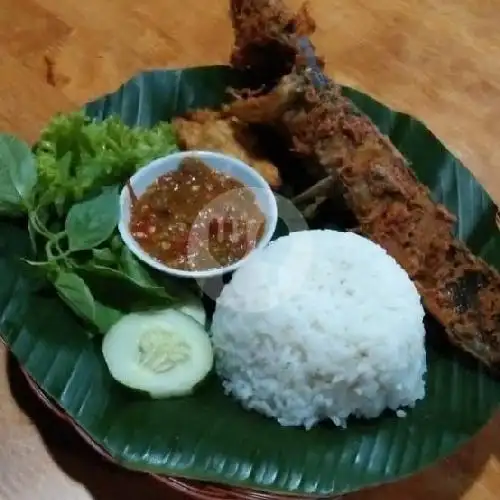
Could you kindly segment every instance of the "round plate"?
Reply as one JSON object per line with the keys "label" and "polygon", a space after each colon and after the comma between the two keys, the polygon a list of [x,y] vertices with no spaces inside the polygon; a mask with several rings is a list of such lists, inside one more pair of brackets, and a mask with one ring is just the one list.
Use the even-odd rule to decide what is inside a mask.
{"label": "round plate", "polygon": [[[158,474],[160,479],[188,493],[196,491],[200,498],[278,498],[291,493],[304,498],[343,494],[405,478],[449,455],[473,436],[489,421],[499,403],[499,382],[491,377],[479,363],[451,346],[440,325],[429,320],[427,396],[403,419],[387,413],[373,421],[353,421],[345,431],[322,425],[310,430],[284,428],[254,412],[247,412],[225,394],[217,377],[208,378],[205,387],[190,398],[153,402],[139,394],[127,390],[112,380],[102,358],[99,337],[89,340],[86,330],[67,306],[50,289],[38,294],[39,281],[27,277],[21,268],[20,257],[29,257],[30,244],[25,223],[1,219],[0,229],[0,336],[25,370],[52,401],[85,438],[99,444],[98,451],[112,457],[129,469]],[[465,168],[423,124],[408,116],[394,111],[358,92],[345,88],[345,92],[409,160],[414,173],[429,189],[434,199],[459,216],[455,232],[475,252],[500,269],[500,238],[495,221],[496,209],[486,192]],[[196,108],[215,108],[221,105],[227,86],[237,87],[233,71],[225,66],[145,72],[122,85],[119,90],[87,105],[84,112],[98,120],[115,113],[127,124],[148,127]],[[112,286],[100,300],[123,299],[123,280]],[[94,293],[99,291],[99,280],[86,284]]]}
{"label": "round plate", "polygon": [[[170,488],[196,500],[291,500],[303,497],[293,495],[281,495],[244,489],[219,486],[214,484],[192,481],[155,474],[150,474],[154,479],[164,484]],[[29,386],[41,402],[57,416],[73,427],[83,440],[105,459],[113,463],[113,458],[100,446],[82,429],[48,396],[43,391],[22,367],[20,367],[22,373],[26,379]],[[315,497],[319,500],[337,500],[345,496]]]}

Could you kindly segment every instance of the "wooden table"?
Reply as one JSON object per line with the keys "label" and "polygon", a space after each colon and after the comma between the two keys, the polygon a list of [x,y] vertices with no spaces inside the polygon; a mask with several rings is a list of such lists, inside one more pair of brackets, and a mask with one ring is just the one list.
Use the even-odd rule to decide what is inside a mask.
{"label": "wooden table", "polygon": [[[500,202],[500,121],[497,116],[500,105],[500,0],[311,0],[311,10],[320,24],[315,39],[319,52],[327,56],[327,72],[340,81],[360,88],[391,105],[422,118],[466,163],[496,200]],[[31,141],[54,112],[68,110],[114,87],[141,68],[169,67],[226,62],[232,39],[225,0],[63,0],[0,0],[0,130],[9,130]],[[141,495],[150,499],[180,500],[179,496],[145,478],[107,465],[84,446],[76,436],[34,400],[14,363],[2,352],[0,387],[0,500],[34,500],[135,499]],[[431,496],[437,500],[492,500],[500,498],[500,416],[457,455],[410,480],[351,496],[352,500],[418,500]],[[52,74],[47,78],[48,64]]]}

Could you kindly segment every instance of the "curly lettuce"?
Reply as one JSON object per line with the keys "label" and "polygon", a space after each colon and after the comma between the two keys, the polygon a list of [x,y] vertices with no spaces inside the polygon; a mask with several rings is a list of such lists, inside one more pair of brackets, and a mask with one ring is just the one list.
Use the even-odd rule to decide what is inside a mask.
{"label": "curly lettuce", "polygon": [[43,131],[34,151],[36,157],[39,182],[43,196],[43,205],[55,205],[59,212],[69,205],[82,199],[95,190],[106,185],[122,183],[136,171],[150,161],[177,150],[176,140],[171,123],[160,123],[151,128],[135,127],[128,127],[116,116],[111,116],[102,121],[96,121],[89,118],[82,112],[75,113],[56,115]]}

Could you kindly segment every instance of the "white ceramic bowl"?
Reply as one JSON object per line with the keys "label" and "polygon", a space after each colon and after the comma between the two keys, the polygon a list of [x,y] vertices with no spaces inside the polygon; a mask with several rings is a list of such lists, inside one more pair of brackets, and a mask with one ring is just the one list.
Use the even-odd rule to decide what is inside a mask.
{"label": "white ceramic bowl", "polygon": [[220,153],[204,151],[186,151],[172,154],[155,160],[142,168],[129,179],[135,195],[140,196],[159,177],[178,168],[182,160],[187,157],[196,157],[215,170],[228,174],[243,184],[254,192],[256,201],[266,220],[264,233],[254,250],[250,251],[244,258],[228,266],[202,270],[182,270],[168,267],[144,251],[131,234],[129,229],[131,201],[129,190],[127,186],[122,189],[120,197],[120,221],[118,226],[121,237],[126,245],[135,256],[153,268],[175,276],[198,279],[215,277],[235,270],[247,260],[252,252],[266,246],[270,241],[276,228],[278,216],[277,204],[276,199],[269,185],[258,172],[240,160]]}

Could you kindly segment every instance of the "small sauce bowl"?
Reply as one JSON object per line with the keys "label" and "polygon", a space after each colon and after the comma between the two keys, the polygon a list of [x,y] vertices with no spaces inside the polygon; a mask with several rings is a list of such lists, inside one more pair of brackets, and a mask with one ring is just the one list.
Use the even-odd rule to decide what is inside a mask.
{"label": "small sauce bowl", "polygon": [[[129,184],[122,189],[120,197],[120,219],[118,227],[122,239],[131,252],[139,259],[155,269],[179,278],[203,279],[216,277],[234,271],[246,262],[252,253],[268,245],[272,238],[278,222],[278,211],[276,198],[269,185],[257,171],[243,162],[233,157],[219,153],[206,151],[187,151],[176,153],[154,160],[135,173],[129,180]],[[255,197],[255,201],[265,218],[264,229],[262,236],[254,248],[249,251],[243,258],[227,266],[200,270],[188,270],[169,267],[146,252],[131,234],[130,225],[132,202],[129,185],[138,198],[160,177],[178,169],[182,161],[187,158],[196,158],[214,170],[225,174],[235,179],[252,191]]]}

